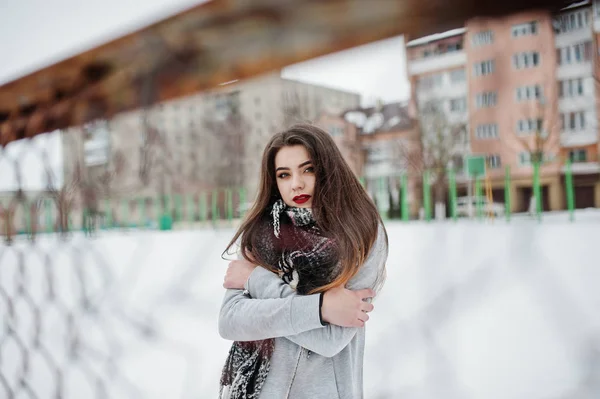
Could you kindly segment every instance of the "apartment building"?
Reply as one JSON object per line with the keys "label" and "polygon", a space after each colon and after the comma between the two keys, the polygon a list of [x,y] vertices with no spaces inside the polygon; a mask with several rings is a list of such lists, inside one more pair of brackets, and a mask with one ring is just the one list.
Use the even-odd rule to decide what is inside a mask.
{"label": "apartment building", "polygon": [[272,134],[295,122],[315,121],[323,111],[359,107],[361,95],[353,93],[281,78],[278,73],[266,75],[250,80],[230,83],[211,91],[155,105],[147,110],[139,110],[119,115],[109,121],[103,121],[67,132],[63,138],[65,182],[77,175],[76,168],[81,169],[90,180],[103,181],[113,197],[155,197],[161,193],[187,194],[217,188],[244,186],[250,200],[257,189],[262,150]]}
{"label": "apartment building", "polygon": [[433,147],[443,148],[444,154],[438,154],[438,160],[428,160],[429,167],[443,159],[451,159],[450,165],[458,172],[457,178],[458,182],[466,182],[462,167],[463,159],[471,152],[468,137],[465,133],[469,128],[470,124],[468,100],[469,79],[467,53],[465,47],[466,28],[461,28],[409,41],[406,46],[406,55],[408,79],[411,84],[411,98],[409,104],[409,113],[419,131],[424,153],[434,154]]}
{"label": "apartment building", "polygon": [[[565,159],[572,159],[577,207],[600,207],[600,186],[598,152],[598,46],[597,33],[600,26],[598,3],[580,2],[553,14],[547,11],[525,12],[501,18],[478,18],[468,21],[464,28],[411,41],[407,45],[407,57],[409,78],[413,84],[413,112],[420,113],[419,105],[430,96],[447,100],[444,90],[452,86],[452,75],[461,68],[465,71],[462,89],[466,97],[469,138],[468,153],[485,156],[495,200],[504,200],[504,176],[508,166],[512,179],[511,189],[512,211],[523,211],[527,209],[532,193],[532,160],[538,157],[543,161],[540,172],[544,210],[565,209]],[[422,89],[423,82],[433,86],[438,90]]]}
{"label": "apartment building", "polygon": [[398,205],[401,187],[401,175],[407,174],[407,197],[411,216],[416,217],[421,205],[419,177],[415,170],[419,167],[420,141],[412,119],[409,115],[409,109],[407,103],[399,103],[378,104],[372,107],[357,107],[348,109],[340,113],[325,113],[317,120],[317,124],[330,133],[348,163],[358,177],[362,178],[365,188],[383,212],[390,209],[390,198]]}

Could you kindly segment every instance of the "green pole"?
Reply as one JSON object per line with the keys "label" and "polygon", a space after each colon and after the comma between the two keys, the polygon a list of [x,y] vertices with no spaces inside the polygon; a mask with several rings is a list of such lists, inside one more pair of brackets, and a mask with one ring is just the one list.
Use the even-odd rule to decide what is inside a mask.
{"label": "green pole", "polygon": [[176,194],[174,195],[175,215],[175,222],[179,222],[183,219],[182,204],[182,198],[180,194]]}
{"label": "green pole", "polygon": [[23,205],[24,209],[24,213],[25,231],[26,234],[32,234],[33,232],[33,227],[31,224],[32,219],[31,214],[31,207],[28,200],[24,200]]}
{"label": "green pole", "polygon": [[226,193],[227,213],[227,219],[231,224],[233,217],[233,194],[232,189],[228,188],[227,190],[226,188]]}
{"label": "green pole", "polygon": [[409,217],[408,196],[408,189],[407,174],[403,172],[401,179],[401,187],[402,185],[401,197],[402,217],[403,221],[409,221]]}
{"label": "green pole", "polygon": [[122,202],[122,210],[121,223],[121,227],[128,227],[128,223],[130,219],[130,214],[129,216],[130,209],[129,202],[127,199],[123,199]]}
{"label": "green pole", "polygon": [[106,226],[104,227],[108,228],[112,227],[112,211],[110,201],[110,199],[106,199],[105,202]]}
{"label": "green pole", "polygon": [[481,180],[477,175],[475,178],[475,190],[476,210],[478,219],[481,219],[483,215],[483,204],[481,199],[482,195],[481,191],[482,189],[481,184]]}
{"label": "green pole", "polygon": [[378,188],[378,192],[379,202],[378,200],[379,208],[379,212],[383,220],[385,220],[388,218],[388,214],[387,210],[383,209],[382,206],[383,200],[386,196],[385,189],[385,181],[383,176],[380,176],[378,180],[379,180]]}
{"label": "green pole", "polygon": [[213,222],[216,222],[218,218],[218,203],[217,205],[218,190],[216,189],[211,192],[212,196],[212,218]]}
{"label": "green pole", "polygon": [[534,163],[534,185],[533,189],[534,193],[536,209],[536,215],[539,221],[541,221],[542,203],[541,193],[540,180],[540,163],[537,158]]}
{"label": "green pole", "polygon": [[511,216],[511,182],[510,167],[508,164],[505,168],[505,185],[504,189],[505,205],[505,214],[507,222],[510,222]]}
{"label": "green pole", "polygon": [[161,198],[159,195],[158,197],[154,197],[154,215],[153,215],[155,222],[160,223],[160,222],[162,215],[162,209]]}
{"label": "green pole", "polygon": [[45,199],[44,202],[45,219],[46,223],[46,231],[49,233],[53,232],[52,219],[52,215],[51,200],[49,199]]}
{"label": "green pole", "polygon": [[457,194],[456,181],[455,172],[452,167],[449,171],[449,185],[450,207],[451,218],[455,221],[457,220],[456,206],[457,198]]}
{"label": "green pole", "polygon": [[365,188],[365,177],[360,177],[360,179],[359,180],[363,188]]}
{"label": "green pole", "polygon": [[239,196],[240,210],[241,208],[240,214],[240,218],[243,218],[245,214],[246,210],[245,211],[246,197],[246,191],[245,187],[241,187],[239,190]]}
{"label": "green pole", "polygon": [[206,192],[202,192],[200,195],[200,199],[199,203],[200,209],[200,221],[204,222],[207,218],[207,196]]}
{"label": "green pole", "polygon": [[192,223],[194,222],[194,199],[193,195],[189,194],[187,198],[187,215],[186,215],[189,222]]}
{"label": "green pole", "polygon": [[430,188],[429,179],[430,174],[429,170],[426,170],[423,175],[423,190],[424,206],[425,218],[428,223],[431,219],[431,192]]}
{"label": "green pole", "polygon": [[569,213],[569,218],[572,223],[575,219],[575,215],[574,211],[575,205],[575,199],[574,188],[573,184],[571,159],[567,159],[566,166],[565,178],[566,186],[567,202],[567,206]]}
{"label": "green pole", "polygon": [[144,198],[139,198],[138,201],[138,206],[140,218],[140,227],[145,227],[146,223],[147,216],[146,215],[146,202]]}

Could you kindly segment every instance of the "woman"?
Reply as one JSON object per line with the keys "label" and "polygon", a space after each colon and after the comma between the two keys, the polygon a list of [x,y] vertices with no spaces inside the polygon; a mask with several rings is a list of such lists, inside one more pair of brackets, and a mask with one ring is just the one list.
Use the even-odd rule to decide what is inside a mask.
{"label": "woman", "polygon": [[310,125],[297,125],[272,137],[263,154],[261,177],[257,200],[227,248],[227,253],[240,238],[241,259],[230,262],[224,284],[227,289],[220,313],[219,330],[222,337],[234,341],[222,374],[220,399],[248,398],[273,399],[363,398],[362,372],[365,337],[364,325],[374,307],[369,301],[383,284],[388,245],[386,233],[376,208],[343,158],[332,138],[325,131]]}

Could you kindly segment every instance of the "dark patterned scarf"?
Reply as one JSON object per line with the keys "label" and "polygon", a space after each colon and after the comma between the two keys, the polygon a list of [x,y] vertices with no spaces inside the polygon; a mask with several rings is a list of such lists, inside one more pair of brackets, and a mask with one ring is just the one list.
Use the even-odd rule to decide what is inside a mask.
{"label": "dark patterned scarf", "polygon": [[[324,236],[316,225],[310,209],[289,207],[280,199],[275,202],[263,221],[252,251],[254,257],[265,264],[275,266],[281,279],[298,293],[304,295],[333,281],[339,273],[338,251],[334,240]],[[246,342],[234,342],[231,348],[222,372],[219,399],[257,399],[268,374],[271,356],[274,350],[275,339]]]}

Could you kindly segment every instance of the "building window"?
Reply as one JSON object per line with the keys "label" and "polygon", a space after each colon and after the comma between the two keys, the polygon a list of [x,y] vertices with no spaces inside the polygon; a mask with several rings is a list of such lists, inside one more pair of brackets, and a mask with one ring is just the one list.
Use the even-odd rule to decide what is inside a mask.
{"label": "building window", "polygon": [[569,151],[569,158],[571,162],[586,162],[587,160],[587,151],[584,149],[575,149],[577,150],[573,150]]}
{"label": "building window", "polygon": [[450,80],[452,83],[456,83],[465,82],[466,80],[466,74],[464,69],[456,69],[451,71],[450,72]]}
{"label": "building window", "polygon": [[517,37],[531,35],[536,35],[538,32],[538,21],[532,21],[530,22],[524,23],[512,26],[512,36]]}
{"label": "building window", "polygon": [[520,134],[526,133],[527,134],[536,133],[541,131],[543,127],[543,121],[540,117],[536,119],[522,119],[517,122],[517,132]]}
{"label": "building window", "polygon": [[518,155],[518,164],[522,166],[531,164],[531,154],[528,152],[520,152]]}
{"label": "building window", "polygon": [[420,89],[429,89],[438,88],[442,86],[443,80],[443,74],[439,73],[437,74],[429,75],[420,77],[418,81],[419,90]]}
{"label": "building window", "polygon": [[344,130],[345,129],[341,126],[330,125],[328,130],[331,136],[334,137],[343,136]]}
{"label": "building window", "polygon": [[501,167],[501,160],[500,155],[496,154],[486,155],[486,163],[488,168],[493,169],[497,169]]}
{"label": "building window", "polygon": [[476,95],[475,99],[476,107],[479,108],[485,108],[492,107],[496,106],[497,102],[497,92],[493,91],[494,92],[490,91],[491,92],[483,92]]}
{"label": "building window", "polygon": [[588,41],[556,49],[557,55],[557,59],[558,65],[565,65],[575,63],[579,63],[588,62],[591,60],[592,50],[592,45],[591,41]]}
{"label": "building window", "polygon": [[518,102],[524,101],[535,100],[533,99],[539,100],[542,96],[542,90],[540,85],[531,85],[527,86],[521,86],[516,89],[516,97]]}
{"label": "building window", "polygon": [[560,114],[561,122],[561,126],[563,131],[580,131],[585,129],[586,123],[585,112],[581,111],[574,112],[564,113]]}
{"label": "building window", "polygon": [[585,28],[589,26],[589,10],[581,10],[573,13],[567,14],[562,15],[555,18],[553,22],[553,26],[557,34],[560,34],[577,30]]}
{"label": "building window", "polygon": [[513,55],[513,64],[516,69],[522,69],[535,67],[539,65],[540,61],[540,57],[538,52],[534,51],[527,52],[523,52]]}
{"label": "building window", "polygon": [[493,73],[495,69],[495,61],[493,60],[488,60],[474,64],[474,75],[477,76],[483,76],[488,75]]}
{"label": "building window", "polygon": [[499,137],[498,134],[498,128],[497,124],[481,124],[483,125],[477,125],[475,135],[477,139],[496,139]]}
{"label": "building window", "polygon": [[472,40],[472,45],[475,46],[479,46],[491,44],[493,43],[494,36],[493,31],[489,30],[485,31],[479,32],[473,35]]}
{"label": "building window", "polygon": [[551,154],[545,153],[541,151],[538,151],[533,153],[527,152],[520,152],[518,155],[518,165],[523,166],[530,165],[534,159],[532,158],[537,158],[541,160],[541,163],[546,163],[555,161],[555,156]]}
{"label": "building window", "polygon": [[466,99],[463,97],[460,98],[450,99],[450,111],[453,112],[462,112],[466,111]]}
{"label": "building window", "polygon": [[559,97],[563,98],[568,97],[575,97],[582,96],[584,93],[583,82],[583,78],[577,78],[573,79],[565,80],[558,82],[559,88]]}

